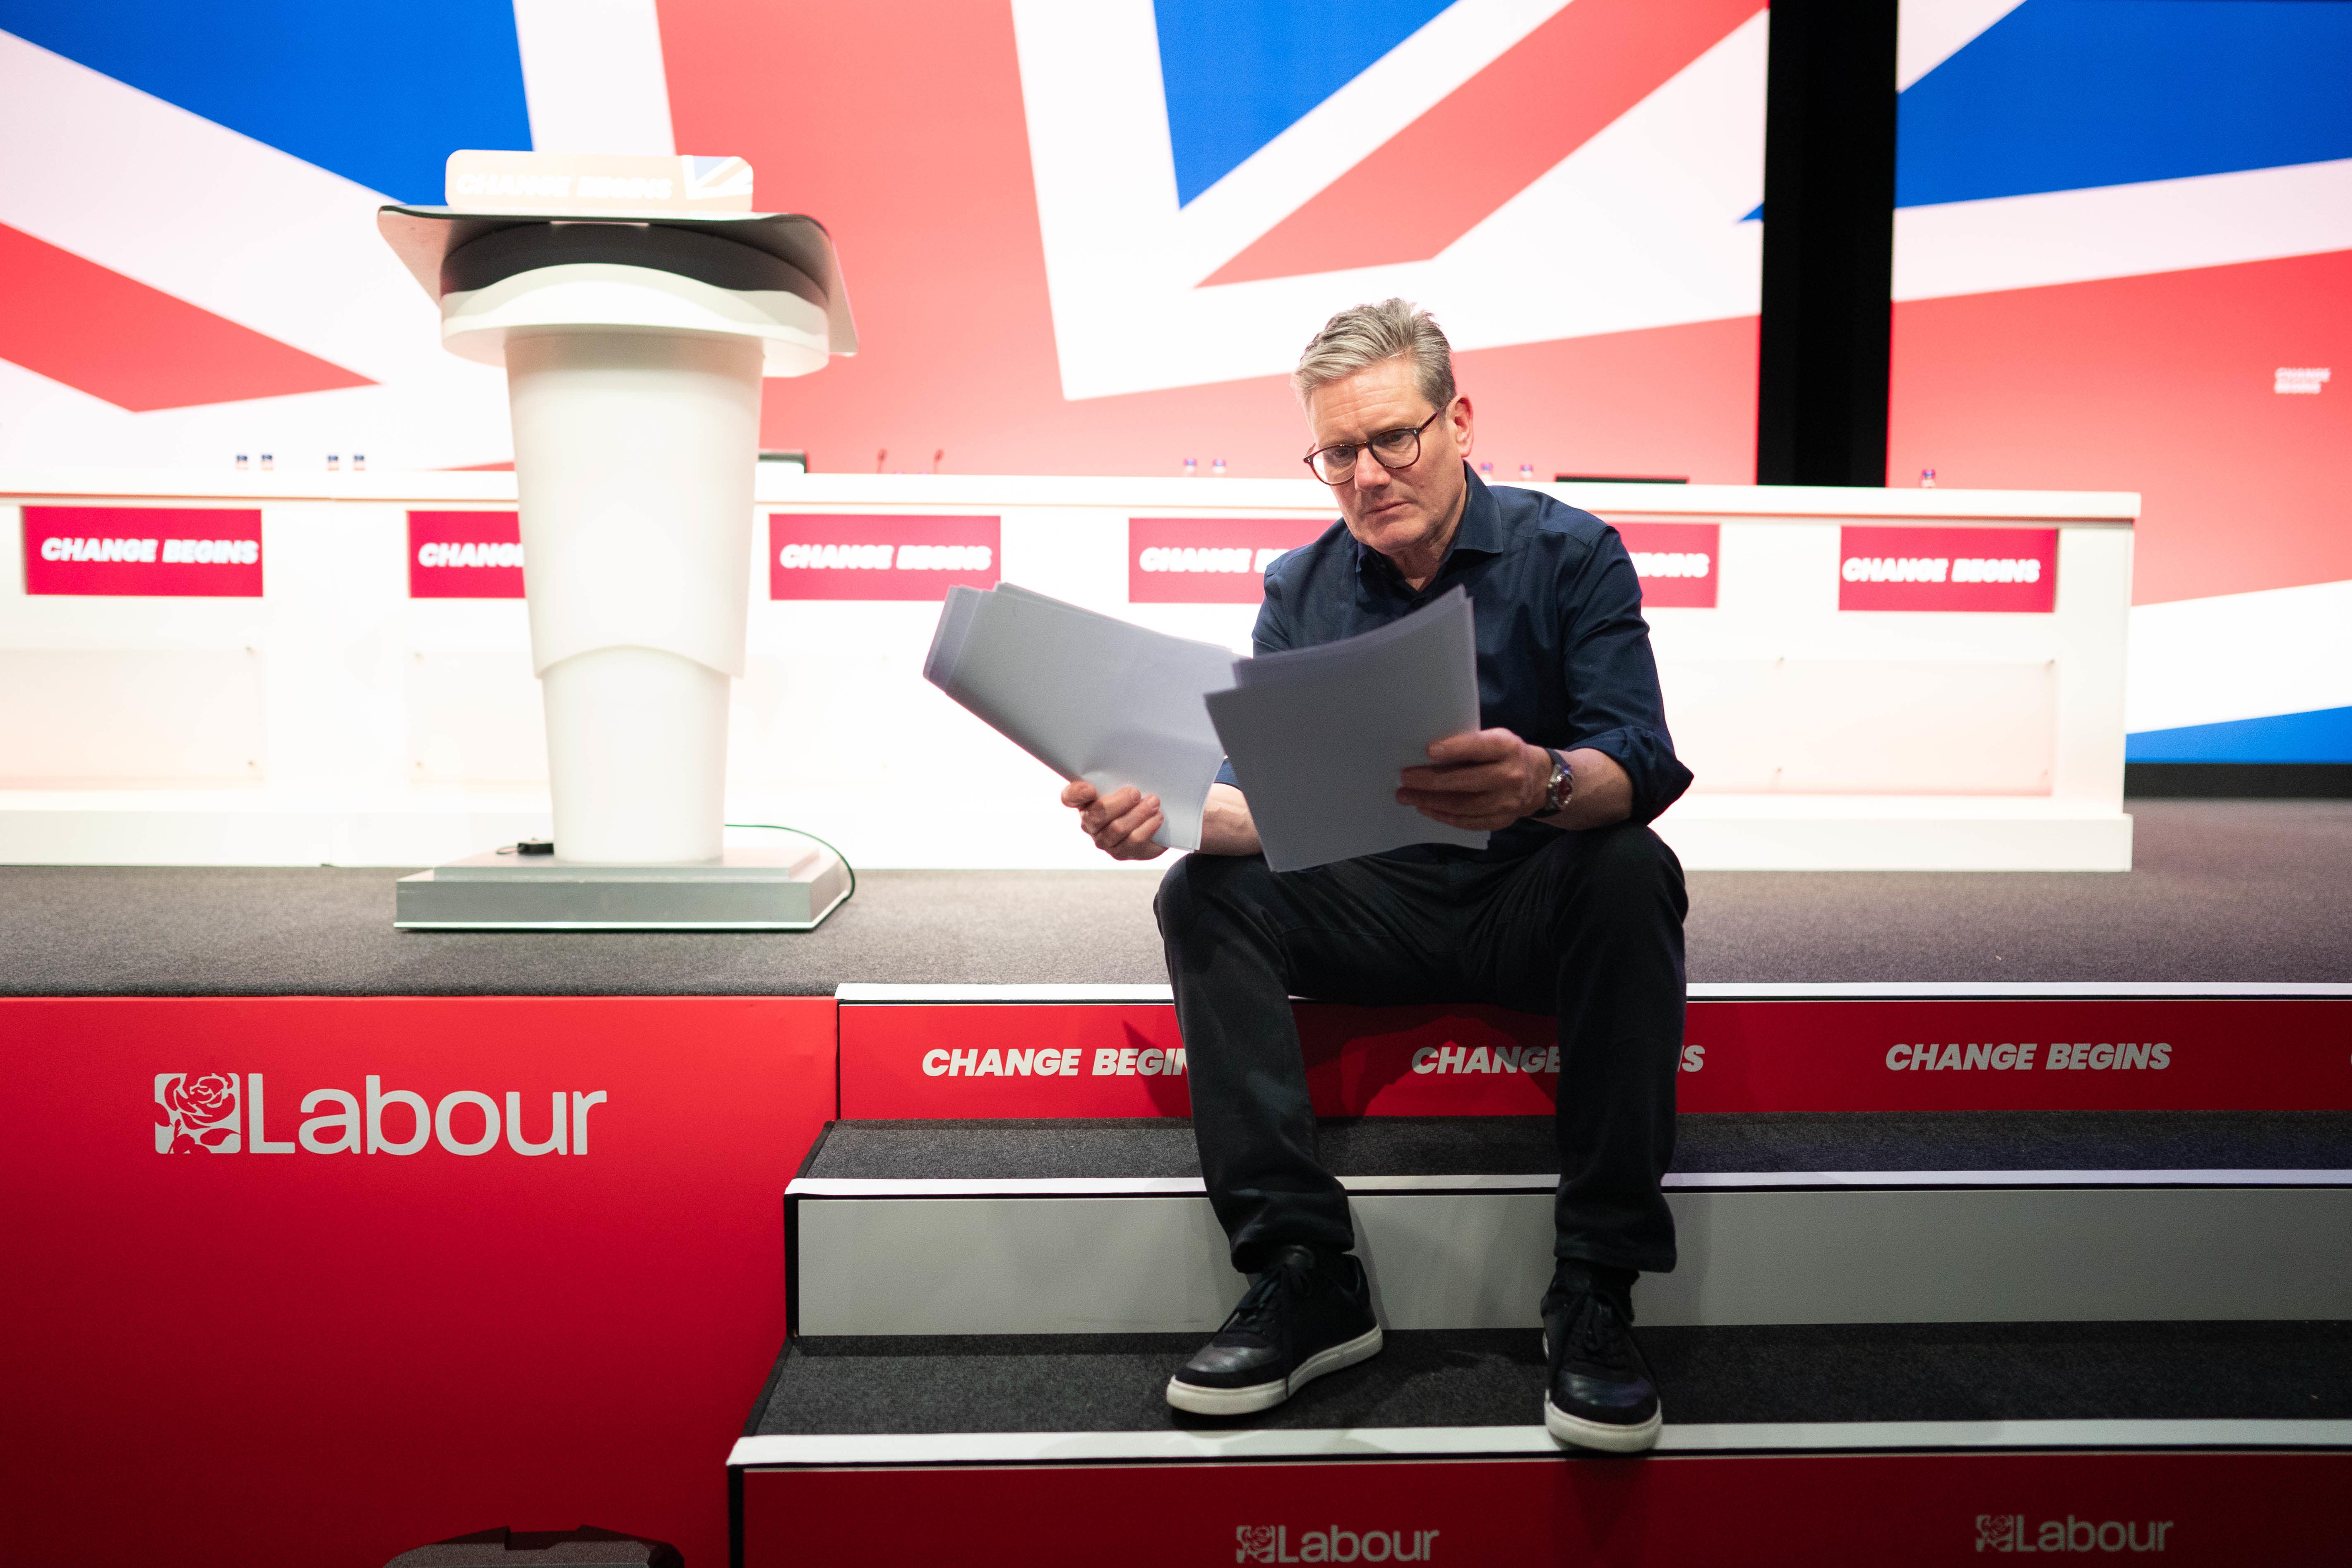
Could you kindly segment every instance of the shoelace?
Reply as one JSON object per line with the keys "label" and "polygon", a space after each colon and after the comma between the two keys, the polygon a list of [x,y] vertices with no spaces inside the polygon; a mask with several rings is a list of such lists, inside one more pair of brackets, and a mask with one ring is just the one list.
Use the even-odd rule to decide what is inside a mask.
{"label": "shoelace", "polygon": [[1286,1283],[1295,1289],[1304,1287],[1300,1269],[1286,1260],[1268,1268],[1249,1287],[1215,1337],[1221,1341],[1236,1334],[1247,1334],[1265,1342],[1271,1342],[1271,1328],[1279,1316],[1276,1301]]}
{"label": "shoelace", "polygon": [[1588,1293],[1569,1322],[1564,1359],[1617,1369],[1630,1364],[1628,1327],[1613,1303],[1596,1293]]}

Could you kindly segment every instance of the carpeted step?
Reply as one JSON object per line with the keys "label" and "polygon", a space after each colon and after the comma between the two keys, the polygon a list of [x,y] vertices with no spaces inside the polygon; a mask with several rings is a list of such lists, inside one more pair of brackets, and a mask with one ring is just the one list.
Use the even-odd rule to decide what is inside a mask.
{"label": "carpeted step", "polygon": [[[2352,1322],[2046,1323],[1638,1328],[1673,1426],[1875,1423],[2330,1421],[2352,1437]],[[1311,1384],[1286,1405],[1235,1421],[1198,1417],[1170,1409],[1162,1394],[1169,1377],[1201,1343],[1199,1335],[882,1336],[802,1337],[787,1345],[743,1432],[747,1437],[941,1436],[977,1431],[1005,1434],[1534,1426],[1539,1419],[1545,1365],[1537,1332],[1515,1330],[1391,1332],[1380,1357]]]}

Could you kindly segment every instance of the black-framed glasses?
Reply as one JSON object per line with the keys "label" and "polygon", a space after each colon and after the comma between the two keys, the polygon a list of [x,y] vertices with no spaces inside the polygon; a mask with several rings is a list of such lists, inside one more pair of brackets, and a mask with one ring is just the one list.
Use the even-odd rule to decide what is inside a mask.
{"label": "black-framed glasses", "polygon": [[1411,467],[1420,456],[1422,433],[1438,417],[1442,410],[1433,413],[1418,426],[1395,428],[1376,434],[1366,442],[1333,445],[1312,451],[1303,459],[1324,483],[1335,485],[1347,481],[1356,469],[1359,454],[1369,449],[1377,462],[1389,470],[1399,470]]}

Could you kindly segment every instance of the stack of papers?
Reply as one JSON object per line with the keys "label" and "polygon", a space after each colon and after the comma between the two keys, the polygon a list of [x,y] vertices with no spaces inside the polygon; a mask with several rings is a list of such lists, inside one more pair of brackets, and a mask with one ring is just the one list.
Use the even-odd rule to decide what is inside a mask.
{"label": "stack of papers", "polygon": [[1480,728],[1473,610],[1466,595],[1458,587],[1406,617],[1355,637],[1236,662],[1236,689],[1209,694],[1206,703],[1250,808],[1267,862],[1275,870],[1294,870],[1426,842],[1484,849],[1489,833],[1447,826],[1395,800],[1402,769],[1426,764],[1429,743]]}
{"label": "stack of papers", "polygon": [[1488,833],[1448,827],[1394,800],[1402,770],[1425,763],[1430,742],[1480,728],[1472,605],[1460,588],[1388,626],[1337,642],[1236,661],[1226,647],[1163,635],[1004,583],[989,591],[951,588],[925,664],[925,679],[1066,779],[1084,778],[1105,795],[1130,784],[1160,799],[1164,822],[1154,840],[1172,848],[1199,848],[1205,796],[1222,761],[1230,756],[1270,868],[1291,871],[1426,842],[1483,849]]}
{"label": "stack of papers", "polygon": [[1224,647],[1162,635],[1006,583],[989,591],[951,587],[926,662],[925,679],[1066,779],[1084,778],[1105,795],[1129,784],[1160,799],[1163,823],[1154,840],[1174,849],[1198,848],[1205,796],[1224,755],[1202,697],[1231,683],[1234,655]]}

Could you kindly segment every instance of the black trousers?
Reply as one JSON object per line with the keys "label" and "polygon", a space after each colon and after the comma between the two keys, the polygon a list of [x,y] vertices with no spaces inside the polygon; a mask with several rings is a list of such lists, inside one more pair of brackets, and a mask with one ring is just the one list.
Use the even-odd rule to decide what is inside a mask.
{"label": "black trousers", "polygon": [[1622,826],[1559,837],[1537,853],[1511,862],[1354,859],[1299,872],[1273,873],[1261,857],[1186,856],[1167,873],[1155,902],[1187,1056],[1195,1131],[1209,1194],[1240,1269],[1251,1272],[1276,1245],[1352,1247],[1353,1229],[1343,1189],[1317,1162],[1316,1126],[1290,995],[1361,1004],[1483,1003],[1556,1016],[1560,1053],[1556,1123],[1562,1175],[1556,1200],[1557,1257],[1656,1273],[1675,1267],[1674,1225],[1659,1186],[1671,1158],[1685,1001],[1683,872],[1673,852],[1644,826]]}

